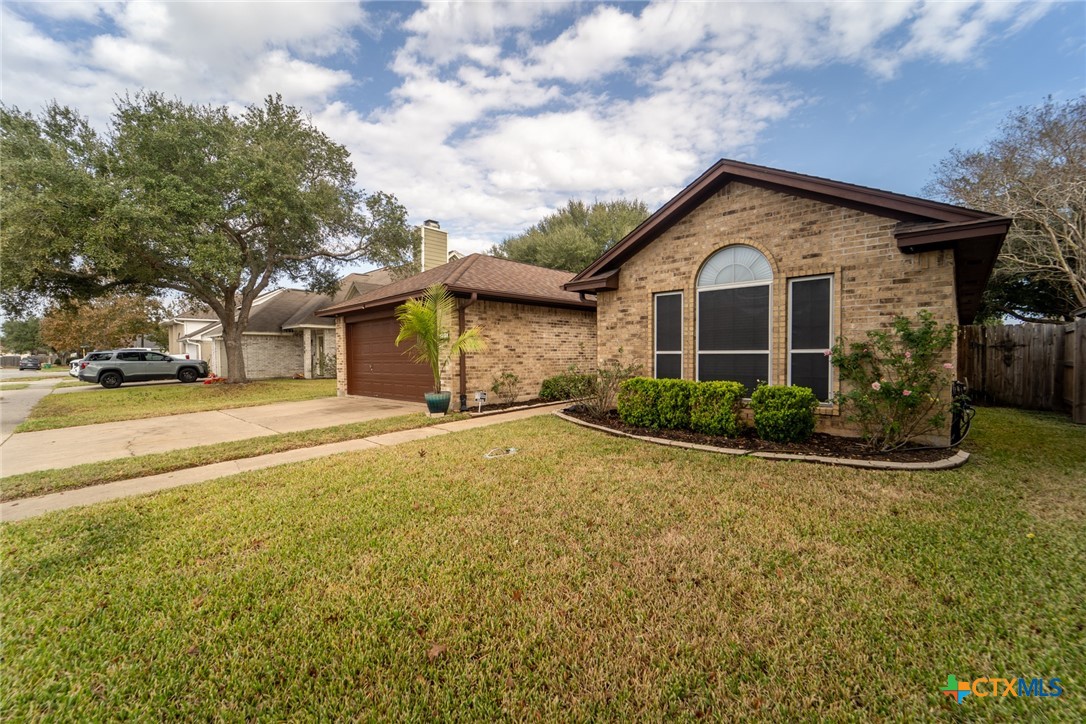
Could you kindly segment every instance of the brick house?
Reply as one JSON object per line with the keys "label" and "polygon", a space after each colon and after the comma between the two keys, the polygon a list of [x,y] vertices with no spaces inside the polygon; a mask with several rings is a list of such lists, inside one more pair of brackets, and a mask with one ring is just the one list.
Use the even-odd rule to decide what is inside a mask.
{"label": "brick house", "polygon": [[[443,388],[454,392],[454,410],[461,395],[470,403],[474,391],[489,390],[494,379],[504,372],[512,372],[520,378],[522,400],[537,396],[543,379],[566,371],[570,365],[592,370],[596,354],[595,301],[561,288],[574,275],[475,253],[428,269],[416,275],[319,311],[320,315],[336,319],[338,394],[420,401],[434,386],[429,366],[412,361],[406,347],[393,344],[399,329],[394,309],[408,299],[418,297],[432,284],[443,283],[456,299],[458,312],[449,324],[454,333],[479,325],[488,346],[487,351],[451,360],[442,380]],[[447,258],[445,251],[434,251],[434,261]]]}
{"label": "brick house", "polygon": [[[722,159],[563,287],[568,291],[597,295],[598,359],[640,363],[649,375],[699,380],[735,379],[752,388],[760,381],[810,386],[821,399],[829,400],[839,384],[824,352],[838,336],[857,341],[870,329],[887,325],[893,317],[928,308],[940,322],[971,323],[1011,219],[937,202],[739,162]],[[820,430],[852,433],[832,404],[821,407]]]}

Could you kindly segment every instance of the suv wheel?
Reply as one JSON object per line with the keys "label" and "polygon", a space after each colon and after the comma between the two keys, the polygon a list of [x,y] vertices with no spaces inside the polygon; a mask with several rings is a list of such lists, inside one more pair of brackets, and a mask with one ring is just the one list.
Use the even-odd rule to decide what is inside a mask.
{"label": "suv wheel", "polygon": [[183,368],[178,373],[178,379],[183,383],[192,383],[197,381],[198,377],[197,372],[191,368]]}
{"label": "suv wheel", "polygon": [[102,387],[110,389],[119,387],[122,383],[122,378],[120,374],[115,372],[106,372],[100,376],[99,383]]}

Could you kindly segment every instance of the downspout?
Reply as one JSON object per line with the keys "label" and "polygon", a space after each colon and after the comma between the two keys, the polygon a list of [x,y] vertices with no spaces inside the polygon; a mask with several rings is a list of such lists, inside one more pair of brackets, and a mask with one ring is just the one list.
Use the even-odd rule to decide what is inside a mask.
{"label": "downspout", "polygon": [[[459,360],[459,386],[460,412],[467,411],[466,390],[467,385],[466,360],[466,354],[460,351]],[[458,335],[463,335],[466,330],[465,310],[472,305],[478,300],[478,294],[473,292],[467,301],[458,305]]]}

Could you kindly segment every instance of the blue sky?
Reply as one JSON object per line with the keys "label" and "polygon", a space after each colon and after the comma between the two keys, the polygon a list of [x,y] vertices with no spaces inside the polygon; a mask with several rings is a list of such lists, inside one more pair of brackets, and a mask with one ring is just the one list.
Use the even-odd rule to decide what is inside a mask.
{"label": "blue sky", "polygon": [[243,107],[275,92],[310,112],[320,128],[351,149],[362,188],[396,193],[416,222],[435,217],[450,232],[450,246],[471,253],[526,227],[569,199],[641,198],[655,209],[721,156],[912,194],[921,194],[934,166],[952,148],[981,146],[1013,108],[1086,93],[1086,5],[1082,2],[828,2],[545,3],[147,2],[5,2],[2,9],[2,99],[7,104],[36,111],[51,99],[73,106],[104,127],[115,95],[144,88],[175,94],[187,101]]}

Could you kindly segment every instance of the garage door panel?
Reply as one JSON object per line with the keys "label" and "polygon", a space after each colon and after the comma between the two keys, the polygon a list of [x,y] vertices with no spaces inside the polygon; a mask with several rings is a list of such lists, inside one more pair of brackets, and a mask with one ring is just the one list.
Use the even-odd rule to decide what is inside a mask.
{"label": "garage door panel", "polygon": [[347,367],[348,394],[414,401],[421,400],[424,393],[432,390],[432,376],[429,366],[413,361],[407,346],[397,347],[394,342],[400,327],[392,316],[383,318],[351,323],[347,325]]}

